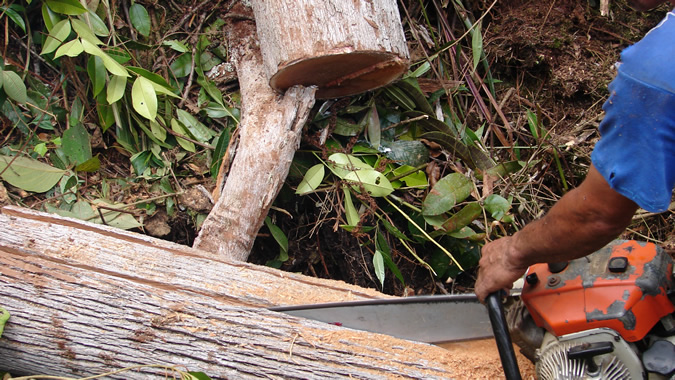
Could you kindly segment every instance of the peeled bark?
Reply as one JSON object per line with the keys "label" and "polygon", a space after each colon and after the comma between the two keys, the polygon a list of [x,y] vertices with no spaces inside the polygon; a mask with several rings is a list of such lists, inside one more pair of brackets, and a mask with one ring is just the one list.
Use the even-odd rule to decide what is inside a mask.
{"label": "peeled bark", "polygon": [[396,0],[358,0],[354,1],[334,0],[252,0],[265,68],[271,86],[281,92],[295,85],[317,85],[317,98],[332,98],[356,94],[384,86],[401,76],[409,66],[409,55]]}

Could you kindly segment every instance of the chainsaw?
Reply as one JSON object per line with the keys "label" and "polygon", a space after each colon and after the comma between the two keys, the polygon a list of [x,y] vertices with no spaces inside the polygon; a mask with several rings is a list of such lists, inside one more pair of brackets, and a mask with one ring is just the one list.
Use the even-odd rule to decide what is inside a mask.
{"label": "chainsaw", "polygon": [[273,310],[350,328],[386,334],[405,339],[431,343],[490,338],[495,337],[507,380],[520,378],[512,342],[519,346],[521,353],[535,363],[537,378],[542,380],[585,379],[675,379],[675,294],[673,259],[659,247],[651,243],[617,240],[591,255],[564,263],[537,264],[530,267],[524,278],[522,290],[513,291],[507,298],[493,293],[486,301],[487,308],[480,304],[474,294],[406,297],[402,298],[277,307]]}

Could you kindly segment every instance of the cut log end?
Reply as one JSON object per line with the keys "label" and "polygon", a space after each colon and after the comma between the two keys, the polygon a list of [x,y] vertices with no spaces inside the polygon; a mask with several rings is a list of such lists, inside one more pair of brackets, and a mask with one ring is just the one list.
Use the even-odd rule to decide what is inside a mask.
{"label": "cut log end", "polygon": [[408,69],[409,61],[391,53],[372,52],[355,52],[317,57],[296,61],[280,67],[277,72],[270,80],[270,86],[277,91],[282,92],[291,87],[298,84],[305,86],[318,86],[316,98],[321,99],[337,98],[356,94],[382,87],[399,78]]}

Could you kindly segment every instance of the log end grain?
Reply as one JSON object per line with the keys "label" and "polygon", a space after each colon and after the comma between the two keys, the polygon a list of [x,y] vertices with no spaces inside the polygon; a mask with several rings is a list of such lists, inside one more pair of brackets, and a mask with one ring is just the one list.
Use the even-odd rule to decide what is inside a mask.
{"label": "log end grain", "polygon": [[353,52],[309,58],[281,65],[276,73],[270,78],[270,86],[277,91],[282,92],[294,85],[313,86],[319,87],[315,96],[319,99],[327,99],[358,94],[384,86],[399,78],[409,68],[409,61],[394,54],[368,51],[369,52]]}

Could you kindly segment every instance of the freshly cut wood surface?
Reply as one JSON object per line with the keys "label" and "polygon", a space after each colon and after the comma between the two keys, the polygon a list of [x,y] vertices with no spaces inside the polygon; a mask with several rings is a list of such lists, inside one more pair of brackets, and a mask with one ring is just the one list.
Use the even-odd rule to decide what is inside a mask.
{"label": "freshly cut wood surface", "polygon": [[343,1],[339,0],[251,0],[255,15],[257,31],[260,41],[265,70],[271,86],[281,92],[294,85],[318,85],[317,98],[332,98],[356,94],[383,86],[398,78],[408,69],[409,55],[396,0]]}

